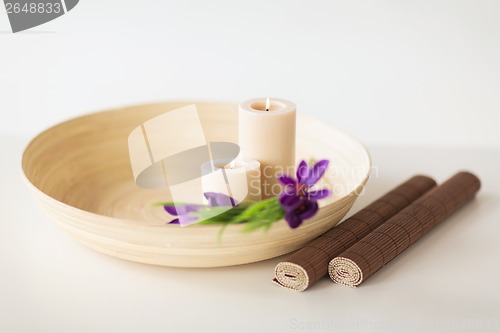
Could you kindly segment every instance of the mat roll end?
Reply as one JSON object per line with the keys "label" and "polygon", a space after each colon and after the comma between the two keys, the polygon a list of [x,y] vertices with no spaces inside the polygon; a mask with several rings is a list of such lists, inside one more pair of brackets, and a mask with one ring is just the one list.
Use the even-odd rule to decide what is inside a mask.
{"label": "mat roll end", "polygon": [[363,282],[363,273],[359,266],[353,261],[347,258],[343,257],[337,257],[333,258],[329,264],[328,270],[330,278],[336,283],[339,284],[354,288]]}
{"label": "mat roll end", "polygon": [[287,289],[298,291],[303,291],[307,289],[309,285],[309,277],[306,270],[302,266],[287,261],[278,263],[275,269],[275,277],[273,280],[276,284]]}

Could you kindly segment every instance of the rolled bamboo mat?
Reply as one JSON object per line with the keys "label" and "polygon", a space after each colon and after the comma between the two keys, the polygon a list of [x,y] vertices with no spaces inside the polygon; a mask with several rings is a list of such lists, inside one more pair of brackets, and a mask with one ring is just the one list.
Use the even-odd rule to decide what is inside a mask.
{"label": "rolled bamboo mat", "polygon": [[466,172],[460,172],[439,186],[433,189],[409,206],[383,224],[330,262],[328,268],[331,279],[337,283],[352,287],[359,285],[437,225],[471,200],[480,189],[480,180],[473,174]]}
{"label": "rolled bamboo mat", "polygon": [[435,181],[429,177],[417,175],[413,177],[389,192],[340,224],[314,240],[285,260],[276,265],[274,282],[282,287],[298,291],[303,291],[323,277],[328,274],[328,264],[331,260],[393,216],[413,202],[436,185]]}

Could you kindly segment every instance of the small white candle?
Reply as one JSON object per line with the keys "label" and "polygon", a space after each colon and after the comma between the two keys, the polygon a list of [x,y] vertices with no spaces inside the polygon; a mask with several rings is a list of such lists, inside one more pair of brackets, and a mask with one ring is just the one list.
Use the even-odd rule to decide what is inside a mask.
{"label": "small white candle", "polygon": [[246,203],[261,201],[261,175],[260,164],[257,160],[243,159],[238,159],[230,162],[226,160],[217,160],[213,161],[213,170],[211,162],[204,163],[202,166],[203,177],[202,175],[202,189],[203,193],[210,192],[223,193],[233,198],[239,203],[248,202]]}
{"label": "small white candle", "polygon": [[295,162],[296,118],[296,107],[294,103],[283,99],[270,98],[258,98],[245,101],[239,105],[239,144],[241,151],[241,156],[259,161],[261,165],[262,185],[262,197],[263,199],[279,195],[283,190],[277,178],[282,174],[293,174]]}

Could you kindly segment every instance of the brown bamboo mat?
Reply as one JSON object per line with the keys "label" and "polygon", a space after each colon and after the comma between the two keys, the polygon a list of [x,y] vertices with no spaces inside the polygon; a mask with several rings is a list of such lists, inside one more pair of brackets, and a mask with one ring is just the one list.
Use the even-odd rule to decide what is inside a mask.
{"label": "brown bamboo mat", "polygon": [[460,172],[439,186],[430,191],[376,229],[330,262],[328,270],[330,276],[334,282],[348,286],[355,287],[367,279],[433,228],[471,200],[480,189],[480,180],[473,174],[466,172]]}
{"label": "brown bamboo mat", "polygon": [[276,265],[274,282],[282,287],[298,291],[302,291],[328,274],[328,263],[334,258],[393,216],[413,202],[436,185],[434,180],[425,176],[415,176],[408,180],[369,205],[340,224],[314,240],[285,260]]}

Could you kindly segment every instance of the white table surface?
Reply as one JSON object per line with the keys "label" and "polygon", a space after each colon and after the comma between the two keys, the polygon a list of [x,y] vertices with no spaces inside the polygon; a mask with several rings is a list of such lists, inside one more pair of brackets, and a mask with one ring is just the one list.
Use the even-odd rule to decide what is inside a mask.
{"label": "white table surface", "polygon": [[185,269],[156,267],[119,260],[87,249],[68,236],[46,217],[30,195],[20,176],[21,151],[29,138],[1,135],[0,145],[2,153],[0,203],[0,332],[302,332],[441,332],[500,331],[500,268],[499,264],[500,244],[500,150],[494,150],[418,147],[379,146],[369,147],[378,173],[373,173],[364,196],[358,200],[350,215],[408,177],[417,173],[428,174],[440,182],[460,169],[472,170],[482,179],[483,186],[476,200],[427,235],[358,288],[353,289],[333,284],[327,277],[303,293],[291,292],[276,286],[271,282],[274,267],[281,258],[235,267],[212,269]]}

